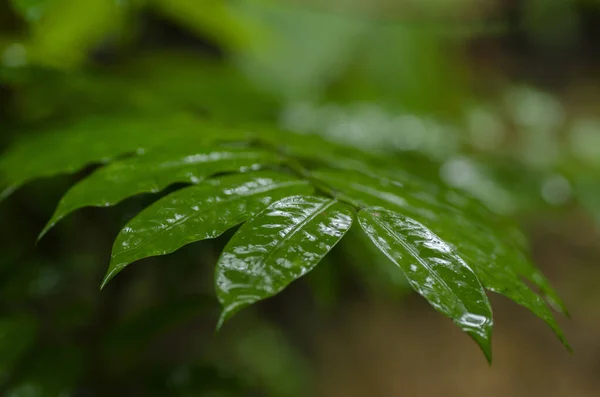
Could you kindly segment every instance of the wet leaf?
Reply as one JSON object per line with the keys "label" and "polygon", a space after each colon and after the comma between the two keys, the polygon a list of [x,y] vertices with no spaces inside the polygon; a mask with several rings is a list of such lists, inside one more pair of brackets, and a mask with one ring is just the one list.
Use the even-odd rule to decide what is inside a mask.
{"label": "wet leaf", "polygon": [[434,308],[452,319],[460,328],[466,332],[479,344],[489,361],[491,361],[491,334],[493,322],[491,308],[483,287],[472,270],[450,245],[446,243],[425,226],[411,218],[382,208],[369,208],[359,212],[358,218],[360,225],[376,246],[401,269],[412,287],[421,295],[426,298]]}
{"label": "wet leaf", "polygon": [[156,144],[165,138],[165,131],[176,130],[181,132],[184,128],[189,132],[191,120],[177,117],[161,119],[153,118],[146,119],[124,118],[115,117],[107,120],[100,118],[89,118],[61,127],[57,127],[33,134],[26,134],[24,138],[14,143],[0,158],[0,183],[5,186],[5,191],[0,194],[1,199],[22,185],[34,179],[75,172],[90,164],[107,162],[122,154],[140,152]]}
{"label": "wet leaf", "polygon": [[104,207],[114,205],[127,198],[142,193],[156,193],[175,183],[197,183],[214,174],[229,172],[256,170],[268,164],[275,164],[279,161],[277,156],[266,151],[246,148],[228,148],[218,147],[195,149],[190,147],[173,149],[169,147],[161,150],[154,150],[140,156],[116,162],[102,168],[70,189],[61,200],[56,211],[40,235],[41,237],[60,220],[77,209],[88,206]]}
{"label": "wet leaf", "polygon": [[275,202],[240,228],[225,248],[217,264],[216,273],[216,285],[217,295],[223,307],[220,325],[236,312],[258,301],[277,294],[293,281],[304,275],[315,267],[318,263],[344,235],[351,226],[354,212],[351,206],[331,198],[302,196],[292,196]]}
{"label": "wet leaf", "polygon": [[350,200],[363,207],[382,207],[410,217],[421,223],[457,250],[460,255],[471,267],[486,289],[505,295],[517,303],[529,309],[548,324],[564,344],[568,347],[564,336],[550,310],[543,300],[527,286],[521,277],[527,277],[543,291],[552,291],[552,296],[556,295],[545,279],[537,278],[539,273],[527,259],[519,245],[514,227],[494,218],[494,214],[487,210],[487,223],[482,221],[486,210],[469,206],[467,201],[460,203],[459,197],[446,194],[447,190],[415,189],[408,183],[404,183],[389,179],[353,172],[324,170],[312,172],[313,177],[329,185],[339,197]]}
{"label": "wet leaf", "polygon": [[[492,213],[478,201],[438,183],[430,167],[411,160],[404,164],[389,158],[342,146],[314,136],[287,133],[274,128],[253,125],[235,129],[199,121],[189,115],[161,118],[137,118],[89,119],[18,142],[0,156],[0,187],[6,186],[5,195],[31,179],[76,171],[89,164],[109,163],[76,185],[66,194],[44,232],[61,218],[80,207],[113,205],[132,195],[157,192],[174,183],[194,184],[160,199],[133,218],[117,236],[104,285],[128,264],[143,258],[170,253],[189,243],[218,236],[230,228],[247,221],[229,243],[217,266],[217,292],[224,308],[221,323],[245,306],[278,293],[294,280],[313,268],[350,227],[353,211],[361,210],[361,223],[370,236],[359,234],[371,249],[369,238],[377,243],[383,262],[381,267],[366,253],[367,271],[375,274],[379,269],[400,276],[416,265],[419,272],[409,279],[411,286],[476,339],[488,357],[491,316],[483,288],[505,295],[545,320],[568,347],[548,305],[566,313],[564,306],[548,282],[528,259],[525,238],[512,223]],[[349,217],[329,234],[319,227],[344,217]],[[376,216],[373,207],[380,207],[387,219],[382,220]],[[297,196],[313,194],[315,189],[327,197]],[[388,262],[388,258],[401,267],[402,272]],[[279,171],[259,171],[270,167]],[[432,287],[431,278],[440,284]],[[382,272],[384,278],[394,278]]]}
{"label": "wet leaf", "polygon": [[62,127],[57,127],[33,134],[26,134],[24,139],[19,140],[0,156],[0,200],[6,197],[19,187],[31,180],[76,172],[88,165],[106,163],[126,154],[139,154],[156,147],[163,149],[167,147],[181,148],[206,145],[213,142],[226,141],[235,141],[247,137],[249,133],[243,130],[225,128],[217,124],[202,122],[188,115],[177,115],[168,117],[110,117],[86,118]]}
{"label": "wet leaf", "polygon": [[310,194],[313,189],[307,182],[282,173],[265,171],[253,173],[237,174],[206,181],[200,184],[182,189],[159,200],[141,212],[124,227],[115,240],[111,261],[103,285],[130,263],[146,257],[168,254],[190,243],[204,239],[215,238],[230,228],[243,222],[273,202],[284,197],[303,193]]}

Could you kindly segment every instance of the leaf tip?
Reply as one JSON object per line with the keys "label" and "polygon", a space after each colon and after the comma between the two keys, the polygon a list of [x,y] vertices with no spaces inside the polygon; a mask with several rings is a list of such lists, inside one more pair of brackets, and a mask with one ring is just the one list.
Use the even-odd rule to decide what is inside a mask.
{"label": "leaf tip", "polygon": [[560,329],[554,329],[554,333],[555,333],[559,340],[567,350],[570,354],[574,354],[573,349],[569,342],[568,341],[565,336]]}
{"label": "leaf tip", "polygon": [[111,266],[108,271],[104,277],[102,282],[100,286],[100,290],[103,290],[108,283],[114,278],[119,271],[120,270],[116,267]]}
{"label": "leaf tip", "polygon": [[218,333],[221,329],[226,321],[227,321],[232,317],[235,312],[232,310],[231,306],[224,308],[220,316],[215,329],[215,333]]}
{"label": "leaf tip", "polygon": [[491,366],[493,359],[492,349],[491,342],[491,334],[483,335],[479,333],[473,332],[468,332],[471,337],[478,345],[480,349],[483,353],[486,359],[487,363]]}
{"label": "leaf tip", "polygon": [[574,351],[571,345],[565,340],[564,342],[563,340],[563,343],[565,347],[569,353],[569,354],[573,355],[574,353]]}
{"label": "leaf tip", "polygon": [[56,223],[51,220],[47,223],[37,237],[35,244],[38,245],[39,243],[43,238],[53,227]]}
{"label": "leaf tip", "polygon": [[247,302],[238,302],[236,303],[232,303],[224,306],[216,327],[216,332],[220,331],[225,322],[232,318],[236,313],[245,307],[249,305]]}
{"label": "leaf tip", "polygon": [[568,318],[570,319],[571,315],[565,304],[556,295],[552,295],[547,293],[545,295],[546,300],[551,307],[556,311],[562,314]]}
{"label": "leaf tip", "polygon": [[221,329],[227,319],[226,320],[225,313],[222,313],[219,319],[215,328],[215,333],[218,333]]}
{"label": "leaf tip", "polygon": [[8,198],[18,187],[17,185],[9,185],[5,187],[0,191],[0,202],[1,202]]}

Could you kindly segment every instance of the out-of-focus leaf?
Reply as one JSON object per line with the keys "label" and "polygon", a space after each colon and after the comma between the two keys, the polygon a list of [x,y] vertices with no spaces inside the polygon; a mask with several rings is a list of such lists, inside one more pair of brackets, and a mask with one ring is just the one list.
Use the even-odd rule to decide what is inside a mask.
{"label": "out-of-focus leaf", "polygon": [[[155,119],[157,115],[169,115],[185,112],[201,115],[214,120],[232,123],[239,121],[271,121],[276,117],[280,103],[278,98],[253,84],[239,71],[233,67],[192,52],[167,50],[136,53],[134,59],[125,59],[109,73],[104,68],[88,68],[77,73],[37,68],[0,68],[0,79],[20,84],[11,101],[13,109],[11,116],[19,120],[41,120],[53,116],[57,119],[92,117],[104,114],[106,123],[118,113],[130,117],[134,114]],[[3,53],[3,61],[19,66],[29,60],[29,49],[16,38],[5,43],[0,38],[0,49]]]}
{"label": "out-of-focus leaf", "polygon": [[252,47],[257,34],[258,26],[253,24],[247,17],[227,2],[211,0],[154,0],[155,5],[162,12],[198,34],[211,39],[229,49],[236,50],[246,50]]}
{"label": "out-of-focus leaf", "polygon": [[114,205],[127,198],[142,193],[156,193],[175,183],[198,183],[212,175],[220,173],[257,170],[269,164],[278,164],[278,157],[274,154],[261,150],[245,148],[228,148],[220,147],[198,148],[188,145],[188,148],[171,147],[151,150],[143,155],[113,163],[100,169],[90,176],[74,186],[61,200],[56,211],[40,235],[41,237],[60,220],[73,211],[86,206],[104,207]]}
{"label": "out-of-focus leaf", "polygon": [[121,22],[127,10],[127,6],[121,2],[101,0],[88,0],[84,2],[76,0],[53,0],[48,3],[40,17],[32,26],[31,49],[34,60],[39,63],[61,68],[75,66],[84,61],[91,48],[115,30]]}
{"label": "out-of-focus leaf", "polygon": [[[137,108],[163,112],[167,109],[174,111],[186,110],[201,113],[214,120],[226,120],[231,123],[241,121],[254,121],[258,120],[270,122],[277,116],[280,101],[259,86],[254,85],[240,72],[233,67],[219,62],[211,61],[194,54],[171,51],[162,51],[143,54],[124,65],[120,75],[111,79],[114,90],[118,90],[126,101]],[[101,80],[96,95],[106,97]],[[107,76],[100,75],[105,81]],[[114,100],[112,95],[107,100]]]}
{"label": "out-of-focus leaf", "polygon": [[[363,81],[367,89],[360,94],[368,93],[373,100],[400,103],[410,109],[429,112],[444,107],[444,111],[459,110],[456,105],[462,103],[460,82],[463,77],[463,69],[459,68],[456,61],[452,63],[443,49],[444,39],[438,32],[434,32],[415,24],[377,24],[362,41],[362,50],[356,54],[362,74],[358,76],[349,76],[348,83],[357,85],[352,78],[357,82]],[[451,73],[453,77],[452,82],[445,78],[447,73]],[[351,91],[348,95],[357,96]]]}
{"label": "out-of-focus leaf", "polygon": [[307,182],[282,173],[264,171],[253,173],[237,174],[206,181],[200,184],[180,190],[163,198],[144,210],[126,225],[116,238],[110,265],[103,286],[129,263],[146,257],[168,254],[187,244],[204,239],[215,238],[230,228],[245,221],[272,202],[285,197],[300,194],[310,194],[313,189]]}
{"label": "out-of-focus leaf", "polygon": [[17,317],[6,317],[0,318],[0,384],[10,372],[14,364],[33,343],[36,337],[38,325],[34,318],[23,316]]}
{"label": "out-of-focus leaf", "polygon": [[23,372],[14,383],[10,385],[6,393],[6,397],[59,397],[72,394],[78,382],[86,369],[83,352],[72,346],[58,346],[50,348],[46,348],[37,352],[28,362]]}
{"label": "out-of-focus leaf", "polygon": [[491,362],[491,332],[493,323],[491,307],[484,290],[476,275],[452,247],[442,240],[429,229],[415,220],[385,209],[373,207],[358,212],[360,225],[376,246],[383,252],[401,269],[413,288],[430,302],[434,308],[452,319],[461,329],[469,334],[480,346],[487,358]]}
{"label": "out-of-focus leaf", "polygon": [[220,325],[238,311],[258,301],[276,295],[289,284],[314,268],[319,262],[343,236],[350,227],[353,219],[353,210],[351,206],[330,198],[302,196],[293,196],[276,201],[240,228],[225,248],[217,264],[216,271],[216,291],[223,308]]}
{"label": "out-of-focus leaf", "polygon": [[247,1],[239,1],[238,7],[258,20],[270,34],[260,48],[250,53],[244,53],[236,59],[241,68],[253,81],[287,98],[312,98],[321,96],[325,88],[340,76],[350,62],[359,38],[366,27],[365,22],[334,13],[317,12],[303,8],[292,7],[275,2]]}
{"label": "out-of-focus leaf", "polygon": [[413,191],[410,186],[393,180],[343,171],[314,171],[313,177],[326,183],[339,197],[353,202],[362,207],[381,207],[395,211],[418,221],[455,248],[459,254],[468,264],[487,289],[500,293],[531,310],[551,327],[562,342],[568,346],[563,334],[546,304],[520,278],[527,277],[550,298],[556,295],[540,272],[536,270],[526,258],[511,227],[499,223],[497,228],[491,228],[488,224],[495,224],[494,216],[490,211],[487,224],[483,223],[469,212],[469,207],[452,207],[452,201],[440,202],[435,193],[427,190]]}
{"label": "out-of-focus leaf", "polygon": [[11,0],[11,3],[14,10],[20,14],[23,18],[29,22],[35,22],[40,19],[47,8],[52,2],[57,0]]}

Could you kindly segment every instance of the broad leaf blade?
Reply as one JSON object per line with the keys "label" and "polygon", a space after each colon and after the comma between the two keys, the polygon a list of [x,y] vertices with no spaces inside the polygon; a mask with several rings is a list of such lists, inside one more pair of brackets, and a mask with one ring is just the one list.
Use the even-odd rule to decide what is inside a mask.
{"label": "broad leaf blade", "polygon": [[288,196],[300,194],[310,194],[313,189],[306,181],[297,179],[286,174],[268,171],[228,175],[177,191],[159,200],[141,212],[124,227],[116,238],[108,271],[103,282],[103,286],[114,276],[130,263],[147,257],[168,254],[192,242],[217,237],[230,228],[245,221],[274,201]]}
{"label": "broad leaf blade", "polygon": [[479,344],[489,361],[491,361],[491,334],[493,322],[491,308],[483,287],[473,271],[454,250],[454,249],[422,224],[410,218],[382,208],[369,208],[359,212],[358,218],[360,225],[376,246],[403,271],[412,287],[429,301],[434,308],[450,318]]}
{"label": "broad leaf blade", "polygon": [[40,238],[59,221],[73,211],[88,206],[104,207],[114,205],[127,198],[142,193],[156,193],[175,183],[197,183],[214,174],[229,172],[257,170],[269,164],[276,164],[280,161],[277,156],[267,151],[245,148],[225,148],[214,147],[197,149],[191,148],[169,148],[158,150],[136,157],[113,163],[100,169],[70,189],[61,200],[56,211],[40,235]]}
{"label": "broad leaf blade", "polygon": [[[519,241],[519,235],[512,226],[494,220],[494,215],[488,211],[488,220],[495,227],[490,227],[482,221],[486,212],[482,207],[472,211],[468,200],[463,200],[458,193],[440,196],[440,192],[434,189],[415,190],[409,184],[356,172],[338,171],[313,171],[313,177],[331,187],[339,197],[347,199],[364,207],[382,207],[394,210],[411,217],[426,226],[455,247],[487,289],[504,295],[530,310],[548,324],[565,346],[569,347],[561,330],[548,307],[540,297],[530,289],[520,277],[531,277],[534,283],[541,281],[533,277],[534,272],[539,273],[529,262],[522,251],[522,245]],[[537,284],[540,289],[552,290],[548,284]],[[472,216],[473,212],[479,213],[476,217]]]}
{"label": "broad leaf blade", "polygon": [[354,212],[352,207],[333,199],[321,197],[296,196],[285,198],[274,203],[241,227],[227,245],[218,262],[216,270],[216,285],[217,295],[223,307],[220,325],[238,311],[258,301],[277,294],[293,281],[313,269],[318,263],[344,235],[352,223]]}

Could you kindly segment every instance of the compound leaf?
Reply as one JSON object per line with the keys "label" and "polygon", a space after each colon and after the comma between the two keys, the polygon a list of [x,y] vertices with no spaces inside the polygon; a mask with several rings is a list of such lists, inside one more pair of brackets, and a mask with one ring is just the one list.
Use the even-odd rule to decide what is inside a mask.
{"label": "compound leaf", "polygon": [[40,235],[41,237],[59,221],[73,211],[88,206],[104,207],[114,205],[127,198],[142,193],[156,193],[175,183],[197,183],[214,174],[229,172],[257,170],[269,164],[276,164],[279,158],[272,153],[257,149],[216,147],[199,149],[187,148],[174,150],[169,147],[164,149],[151,151],[143,155],[115,162],[98,170],[89,177],[80,182],[70,189],[61,200],[54,214]]}
{"label": "compound leaf", "polygon": [[434,308],[452,319],[459,327],[470,335],[480,346],[487,358],[491,362],[491,333],[493,322],[491,308],[483,287],[475,274],[454,249],[422,224],[410,218],[382,208],[369,208],[359,212],[358,217],[361,227],[377,247],[400,268],[413,288],[430,302]]}
{"label": "compound leaf", "polygon": [[313,190],[307,181],[297,179],[289,175],[272,171],[260,171],[253,173],[235,174],[207,180],[203,183],[179,190],[159,200],[142,211],[124,227],[116,238],[108,271],[103,282],[103,286],[114,276],[130,263],[147,257],[168,254],[192,242],[217,237],[230,228],[245,221],[274,201],[288,196],[300,194],[310,194]]}
{"label": "compound leaf", "polygon": [[295,196],[284,198],[272,204],[247,223],[243,225],[229,242],[218,261],[216,271],[216,285],[217,295],[223,307],[220,325],[236,312],[258,301],[277,294],[293,281],[304,275],[314,268],[318,263],[344,235],[349,229],[353,221],[354,211],[352,207],[335,199],[323,197]]}
{"label": "compound leaf", "polygon": [[433,231],[446,242],[454,247],[475,273],[486,289],[505,295],[517,303],[529,309],[548,324],[563,343],[568,347],[566,340],[550,310],[543,300],[525,284],[521,277],[528,278],[543,291],[550,289],[555,297],[554,292],[544,279],[536,276],[538,272],[528,261],[518,244],[512,227],[494,219],[493,214],[488,211],[488,223],[483,222],[479,217],[474,215],[475,211],[470,212],[468,206],[459,206],[456,199],[441,199],[439,193],[429,189],[415,190],[410,184],[355,172],[324,170],[312,172],[312,176],[331,187],[338,196],[349,200],[363,207],[382,207],[410,217]]}

